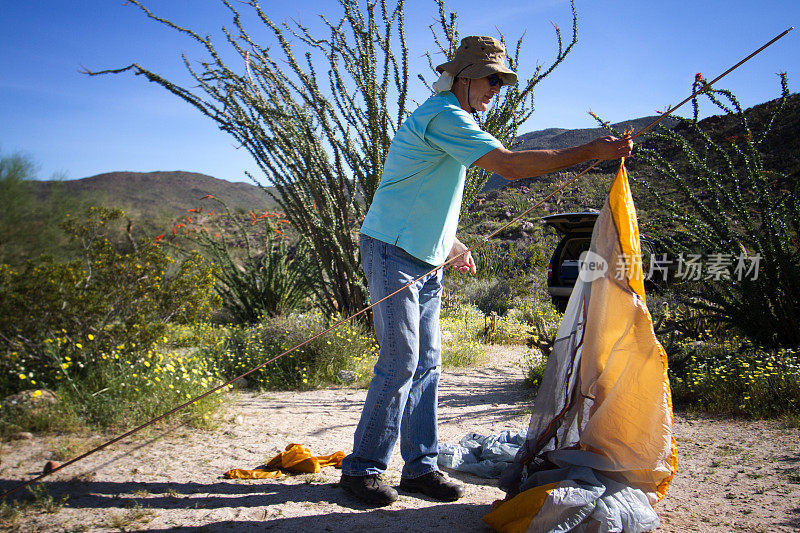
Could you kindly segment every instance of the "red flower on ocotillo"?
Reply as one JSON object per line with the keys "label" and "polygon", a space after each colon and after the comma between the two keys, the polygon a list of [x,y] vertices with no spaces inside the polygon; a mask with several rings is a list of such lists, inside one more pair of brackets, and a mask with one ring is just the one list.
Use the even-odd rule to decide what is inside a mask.
{"label": "red flower on ocotillo", "polygon": [[216,198],[214,196],[210,194],[207,194],[200,199],[212,199]]}
{"label": "red flower on ocotillo", "polygon": [[160,234],[155,238],[153,242],[156,243],[160,242],[164,237],[164,234]]}
{"label": "red flower on ocotillo", "polygon": [[698,82],[702,81],[703,79],[702,74],[700,73],[696,73],[695,76],[695,81]]}

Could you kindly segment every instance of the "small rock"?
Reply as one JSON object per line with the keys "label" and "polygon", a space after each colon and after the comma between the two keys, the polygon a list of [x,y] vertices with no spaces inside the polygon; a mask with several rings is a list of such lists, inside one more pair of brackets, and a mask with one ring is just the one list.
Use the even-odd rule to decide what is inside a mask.
{"label": "small rock", "polygon": [[47,474],[51,472],[57,468],[61,466],[61,464],[57,462],[51,460],[46,463],[43,469],[43,474]]}
{"label": "small rock", "polygon": [[451,343],[454,339],[454,336],[452,332],[448,330],[442,330],[441,333],[442,344],[447,344]]}
{"label": "small rock", "polygon": [[347,370],[340,370],[337,374],[337,379],[344,383],[350,383],[354,382],[357,378],[356,372]]}
{"label": "small rock", "polygon": [[59,402],[59,398],[56,393],[48,389],[29,389],[8,396],[2,400],[3,407],[39,408],[47,404],[53,405]]}
{"label": "small rock", "polygon": [[234,421],[236,424],[240,425],[244,424],[244,416],[241,414],[239,414],[235,416]]}
{"label": "small rock", "polygon": [[249,383],[247,379],[243,377],[232,382],[232,386],[237,389],[242,390],[247,389],[249,385]]}
{"label": "small rock", "polygon": [[29,440],[33,438],[33,434],[29,432],[20,432],[12,435],[12,439],[17,440]]}

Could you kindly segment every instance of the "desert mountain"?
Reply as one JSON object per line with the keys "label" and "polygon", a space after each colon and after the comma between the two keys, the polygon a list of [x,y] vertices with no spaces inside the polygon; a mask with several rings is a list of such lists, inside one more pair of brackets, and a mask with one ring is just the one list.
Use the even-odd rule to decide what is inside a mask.
{"label": "desert mountain", "polygon": [[72,202],[123,208],[132,215],[161,215],[174,216],[184,214],[188,208],[196,207],[203,196],[210,194],[225,202],[232,211],[262,211],[276,208],[276,204],[265,192],[253,184],[241,182],[231,182],[202,174],[182,171],[134,172],[121,171],[105,173],[81,179],[61,181],[43,181],[33,182],[35,193],[41,197],[53,192],[68,199]]}

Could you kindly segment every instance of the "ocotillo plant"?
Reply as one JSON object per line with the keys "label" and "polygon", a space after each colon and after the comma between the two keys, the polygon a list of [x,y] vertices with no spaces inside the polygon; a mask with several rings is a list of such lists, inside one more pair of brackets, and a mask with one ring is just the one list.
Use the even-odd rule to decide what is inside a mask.
{"label": "ocotillo plant", "polygon": [[[635,180],[651,194],[663,212],[652,224],[674,259],[694,257],[703,270],[697,270],[676,292],[681,301],[698,311],[696,317],[734,327],[755,343],[767,347],[796,347],[800,341],[800,320],[797,315],[800,304],[800,247],[797,240],[800,229],[800,183],[765,165],[766,144],[776,140],[768,137],[775,122],[784,112],[789,91],[785,74],[780,74],[782,95],[759,121],[750,120],[732,91],[708,88],[699,73],[693,83],[694,92],[700,93],[693,100],[693,116],[674,129],[661,128],[649,137],[652,141],[638,148],[634,159],[653,171],[653,177]],[[699,100],[704,97],[729,117],[734,118],[735,130],[709,131],[699,120]]]}
{"label": "ocotillo plant", "polygon": [[[367,306],[368,294],[359,266],[356,232],[380,181],[384,159],[397,127],[408,114],[409,82],[409,48],[406,41],[404,1],[377,0],[363,5],[353,0],[338,0],[343,14],[336,22],[321,16],[326,35],[321,38],[300,22],[280,24],[272,20],[256,0],[241,3],[249,8],[246,18],[229,0],[220,0],[231,13],[232,25],[222,30],[238,64],[234,68],[210,38],[154,14],[137,0],[129,0],[149,17],[198,42],[208,57],[197,67],[184,55],[184,63],[197,87],[185,88],[136,63],[123,68],[86,73],[95,75],[130,71],[156,83],[197,108],[235,138],[253,157],[264,176],[249,176],[258,183],[260,178],[276,187],[273,196],[296,229],[309,239],[315,258],[318,279],[322,280],[319,303],[327,312],[349,314]],[[484,128],[508,144],[533,108],[532,87],[561,62],[575,41],[575,16],[573,7],[573,40],[565,49],[558,31],[559,54],[549,69],[537,69],[531,79],[508,91],[499,104],[481,119]],[[443,0],[434,0],[440,15],[440,24],[446,38],[436,41],[442,51],[453,52],[458,40],[454,14],[448,15]],[[471,199],[488,177],[472,171],[465,195]],[[252,35],[266,29],[271,42],[258,43]],[[510,61],[513,68],[519,67],[520,40]],[[259,24],[258,30],[248,31],[243,21],[249,17]]]}

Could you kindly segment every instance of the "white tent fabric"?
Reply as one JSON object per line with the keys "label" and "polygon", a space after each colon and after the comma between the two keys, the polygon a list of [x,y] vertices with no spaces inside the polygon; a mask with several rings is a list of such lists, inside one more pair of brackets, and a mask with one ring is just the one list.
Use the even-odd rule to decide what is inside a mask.
{"label": "white tent fabric", "polygon": [[667,357],[653,330],[652,320],[645,304],[638,226],[623,160],[595,226],[590,249],[581,263],[581,272],[570,299],[535,402],[526,441],[510,467],[502,474],[500,484],[509,496],[483,519],[498,531],[649,531],[658,526],[658,518],[651,506],[662,498],[677,467],[677,452],[672,432],[672,404],[667,372]]}

